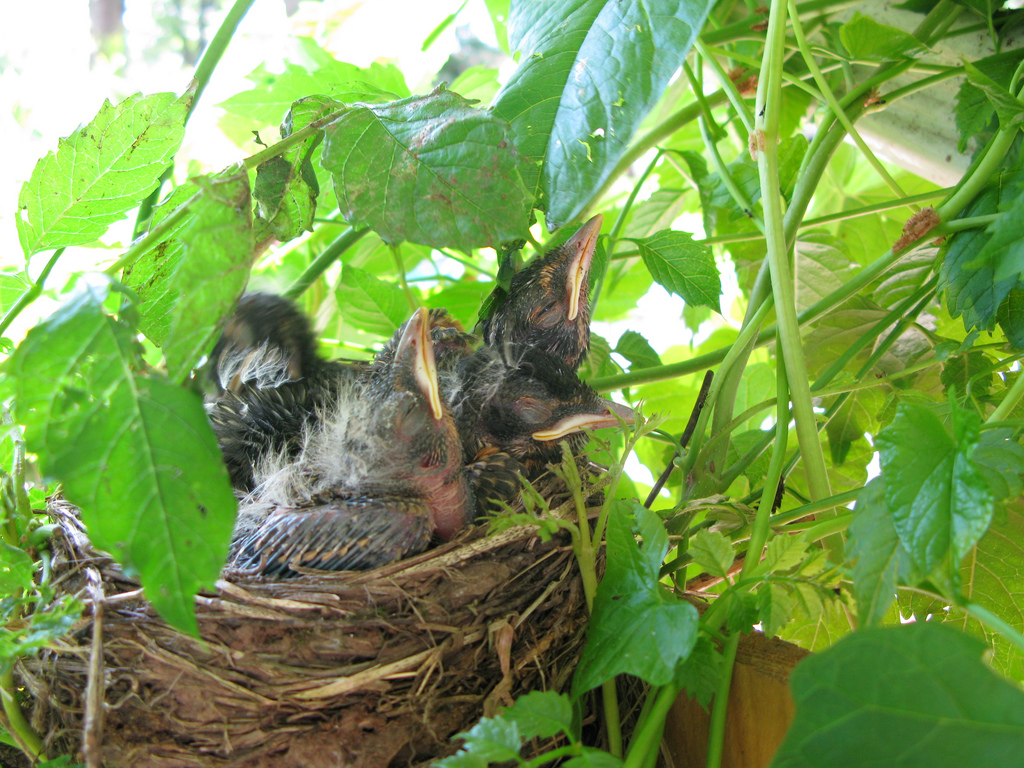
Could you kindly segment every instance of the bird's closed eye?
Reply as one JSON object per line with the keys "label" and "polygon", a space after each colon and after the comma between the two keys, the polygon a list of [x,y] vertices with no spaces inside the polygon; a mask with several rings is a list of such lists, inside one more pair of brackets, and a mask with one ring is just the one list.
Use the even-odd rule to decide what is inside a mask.
{"label": "bird's closed eye", "polygon": [[533,324],[541,328],[550,328],[556,325],[566,314],[564,309],[560,303],[556,302],[550,302],[534,312],[532,320]]}
{"label": "bird's closed eye", "polygon": [[552,414],[551,409],[547,404],[533,397],[528,396],[524,396],[519,398],[514,402],[513,409],[516,414],[529,424],[542,424],[550,420]]}

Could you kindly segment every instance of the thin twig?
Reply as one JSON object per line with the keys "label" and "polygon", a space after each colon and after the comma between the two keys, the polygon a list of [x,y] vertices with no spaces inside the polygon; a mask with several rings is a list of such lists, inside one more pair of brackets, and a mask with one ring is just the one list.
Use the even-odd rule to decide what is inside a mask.
{"label": "thin twig", "polygon": [[[679,441],[680,450],[685,450],[696,426],[710,390],[713,378],[713,372],[709,370],[705,374],[703,381],[688,422]],[[675,467],[675,457],[672,458],[657,480],[643,506],[649,509],[668,480]]]}

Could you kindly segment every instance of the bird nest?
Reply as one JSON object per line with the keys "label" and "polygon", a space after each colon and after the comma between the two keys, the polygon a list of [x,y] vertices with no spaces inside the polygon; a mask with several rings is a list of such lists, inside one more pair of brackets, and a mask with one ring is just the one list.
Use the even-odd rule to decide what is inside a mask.
{"label": "bird nest", "polygon": [[162,622],[137,587],[108,556],[91,547],[75,507],[53,499],[48,510],[60,527],[53,540],[53,582],[58,593],[78,595],[88,608],[71,633],[37,656],[20,660],[16,672],[34,699],[33,723],[51,752],[71,753],[94,765],[166,768],[172,766],[375,767],[424,764],[456,750],[449,738],[526,690],[565,690],[582,647],[587,612],[579,573],[567,539],[540,540],[532,527],[517,527],[488,537],[479,525],[453,542],[372,571],[327,573],[277,581],[225,571],[215,594],[200,595],[194,600],[201,639],[181,632]]}

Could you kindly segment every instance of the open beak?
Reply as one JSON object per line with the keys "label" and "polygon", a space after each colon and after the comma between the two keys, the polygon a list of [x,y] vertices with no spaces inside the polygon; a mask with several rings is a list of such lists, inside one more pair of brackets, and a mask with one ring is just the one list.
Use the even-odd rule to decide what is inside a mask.
{"label": "open beak", "polygon": [[598,413],[590,413],[574,414],[563,418],[547,429],[532,433],[532,437],[539,441],[548,441],[557,440],[585,429],[593,429],[618,426],[622,420],[628,424],[634,423],[634,411],[627,406],[616,403],[610,400],[602,400],[605,409]]}
{"label": "open beak", "polygon": [[441,420],[443,413],[434,351],[430,333],[429,314],[427,308],[418,308],[406,324],[395,353],[396,360],[412,346],[414,355],[413,366],[415,380],[420,391],[428,401],[435,420]]}
{"label": "open beak", "polygon": [[581,290],[588,277],[604,216],[597,214],[587,222],[571,237],[564,243],[562,247],[571,251],[573,256],[569,266],[569,275],[567,283],[568,313],[568,320],[574,320],[579,312]]}

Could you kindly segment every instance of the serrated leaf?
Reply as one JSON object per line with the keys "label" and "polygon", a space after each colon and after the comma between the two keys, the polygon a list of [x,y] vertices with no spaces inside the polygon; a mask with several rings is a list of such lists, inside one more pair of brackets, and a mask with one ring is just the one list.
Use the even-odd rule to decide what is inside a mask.
{"label": "serrated leaf", "polygon": [[200,397],[154,376],[139,376],[133,372],[140,363],[133,331],[104,312],[105,288],[85,285],[63,305],[29,332],[10,362],[16,377],[18,412],[29,448],[36,453],[45,476],[61,481],[67,498],[80,507],[92,541],[98,548],[111,552],[128,570],[140,574],[148,598],[170,624],[196,632],[193,596],[199,589],[212,587],[223,565],[236,511],[236,504],[215,438],[208,425]]}
{"label": "serrated leaf", "polygon": [[791,685],[796,703],[795,719],[772,763],[772,768],[860,768],[866,765],[884,765],[893,768],[951,768],[966,765],[1012,765],[1020,761],[1020,746],[1024,741],[1024,694],[981,663],[983,644],[946,627],[920,622],[887,629],[868,629],[856,632],[822,653],[803,660],[792,673]]}
{"label": "serrated leaf", "polygon": [[[329,55],[313,56],[319,67],[311,70],[291,62],[286,62],[283,73],[270,73],[263,64],[247,76],[256,87],[238,93],[217,105],[226,111],[219,121],[220,127],[237,142],[249,142],[252,138],[252,131],[278,124],[296,101],[314,94],[322,94],[338,102],[381,102],[407,97],[409,92],[401,72],[394,64],[373,63],[365,68],[338,61]],[[307,53],[313,53],[314,43],[311,38],[299,38]]]}
{"label": "serrated leaf", "polygon": [[626,358],[631,364],[631,368],[639,369],[660,366],[661,360],[657,353],[643,336],[636,332],[627,330],[620,337],[614,351]]}
{"label": "serrated leaf", "polygon": [[832,464],[837,467],[845,463],[853,445],[859,441],[865,441],[865,432],[876,433],[877,415],[882,406],[882,395],[877,389],[860,389],[849,393],[845,401],[826,425],[826,432],[829,444]]}
{"label": "serrated leaf", "polygon": [[0,273],[0,312],[5,313],[18,302],[25,291],[29,289],[30,285],[23,275],[19,273],[9,272]]}
{"label": "serrated leaf", "polygon": [[947,557],[951,558],[953,568],[957,568],[967,552],[985,532],[993,513],[993,497],[987,483],[970,456],[976,441],[976,430],[981,418],[972,412],[962,412],[954,422],[964,434],[954,439],[930,409],[922,405],[904,404],[899,406],[895,418],[876,438],[885,484],[885,498],[901,541],[919,567],[929,574]]}
{"label": "serrated leaf", "polygon": [[964,61],[963,65],[969,81],[983,92],[994,108],[999,120],[1001,128],[1005,130],[1021,125],[1024,121],[1024,103],[1021,102],[1004,87],[995,81],[970,62]]}
{"label": "serrated leaf", "polygon": [[[1017,287],[1018,279],[1015,275],[1001,280],[995,280],[995,264],[993,260],[977,258],[993,235],[986,230],[971,229],[957,233],[948,239],[942,250],[941,289],[946,292],[948,312],[954,317],[962,316],[966,330],[987,330],[993,325],[1000,306],[1013,288]],[[1024,194],[1024,171],[1016,169],[999,174],[963,213],[963,218],[994,214]]]}
{"label": "serrated leaf", "polygon": [[134,95],[114,106],[107,100],[93,120],[59,142],[58,149],[40,160],[20,192],[16,223],[22,247],[27,257],[43,249],[88,244],[102,236],[110,225],[136,206],[153,190],[179,147],[184,133],[184,120],[194,94],[190,89],[180,100],[174,93],[161,93],[148,96]]}
{"label": "serrated leaf", "polygon": [[[957,149],[961,153],[966,152],[968,140],[985,130],[989,125],[995,113],[994,107],[982,89],[974,85],[969,78],[965,78],[958,91],[955,112],[956,125],[960,136]],[[1020,60],[1018,51],[1009,51],[974,61],[973,65],[991,80],[1007,91]]]}
{"label": "serrated leaf", "polygon": [[[186,250],[180,236],[194,220],[196,214],[189,212],[167,233],[167,237],[156,244],[125,269],[123,279],[124,284],[135,291],[138,298],[139,329],[158,346],[164,346],[169,336],[176,306],[180,297],[175,278]],[[154,211],[150,226],[151,230],[159,225],[194,195],[197,190],[191,185],[186,184],[176,188]]]}
{"label": "serrated leaf", "polygon": [[527,740],[535,738],[549,738],[562,733],[573,736],[573,712],[572,705],[568,697],[551,691],[533,691],[516,699],[513,705],[500,714],[501,719],[515,724],[522,739]]}
{"label": "serrated leaf", "polygon": [[757,591],[758,612],[764,633],[770,637],[775,636],[792,618],[796,603],[793,595],[786,585],[771,581],[761,585]]}
{"label": "serrated leaf", "polygon": [[407,319],[410,312],[409,305],[400,288],[392,283],[381,280],[358,268],[345,265],[335,292],[339,307],[345,320],[356,327],[386,337],[390,336]]}
{"label": "serrated leaf", "polygon": [[654,280],[671,292],[680,296],[689,304],[703,305],[718,311],[721,283],[711,247],[694,242],[690,234],[669,230],[665,230],[650,237],[632,240],[637,244],[642,258]]}
{"label": "serrated leaf", "polygon": [[[668,537],[660,518],[634,500],[617,500],[612,503],[607,530],[607,569],[596,594],[586,643],[573,680],[571,695],[575,698],[621,673],[632,674],[654,685],[663,685],[672,680],[676,666],[692,652],[697,637],[698,615],[694,606],[665,593],[658,581],[659,570],[668,548]],[[633,531],[639,535],[643,543],[639,548]]]}
{"label": "serrated leaf", "polygon": [[[961,571],[962,594],[971,601],[980,604],[1013,627],[1024,626],[1024,570],[1020,567],[1024,560],[1024,515],[1019,497],[1015,497],[1011,505],[997,513],[996,518],[984,536],[963,563]],[[991,648],[991,661],[994,667],[1012,680],[1024,680],[1024,653],[1007,638],[964,612],[939,610],[934,617],[985,641]]]}
{"label": "serrated leaf", "polygon": [[691,654],[677,666],[675,681],[676,685],[682,687],[688,695],[697,701],[705,710],[709,710],[711,702],[718,690],[722,674],[723,660],[721,655],[707,636],[701,633]]}
{"label": "serrated leaf", "polygon": [[689,553],[695,562],[707,571],[711,575],[725,578],[735,558],[735,550],[729,539],[719,532],[702,529],[691,539],[689,546]]}
{"label": "serrated leaf", "polygon": [[807,552],[808,545],[803,534],[789,535],[778,534],[772,537],[768,543],[763,561],[763,565],[769,573],[777,571],[787,571],[802,562]]}
{"label": "serrated leaf", "polygon": [[173,287],[179,298],[174,307],[169,335],[164,350],[169,377],[175,381],[183,381],[202,357],[210,351],[219,332],[218,321],[237,301],[246,286],[254,254],[254,248],[248,175],[244,170],[230,169],[220,174],[192,179],[203,194],[191,208],[192,217],[179,234],[185,252],[173,279]]}
{"label": "serrated leaf", "polygon": [[512,124],[520,152],[531,163],[543,163],[526,183],[532,190],[540,186],[548,202],[547,226],[552,230],[573,219],[601,186],[632,140],[635,130],[660,97],[684,60],[713,3],[706,0],[634,0],[624,3],[607,0],[584,0],[563,4],[532,0],[522,0],[512,5],[509,23],[510,46],[520,51],[520,65],[496,98],[494,112]]}
{"label": "serrated leaf", "polygon": [[840,39],[853,59],[875,61],[883,61],[912,57],[924,49],[919,40],[901,29],[880,23],[856,11],[852,18],[841,26],[839,33]]}
{"label": "serrated leaf", "polygon": [[396,243],[407,240],[435,247],[452,247],[465,251],[478,246],[492,246],[524,236],[532,200],[519,173],[520,160],[505,122],[488,113],[474,108],[458,94],[438,88],[427,96],[414,97],[382,105],[355,105],[326,128],[321,163],[332,175],[341,213],[352,225],[371,226],[386,241]]}
{"label": "serrated leaf", "polygon": [[875,478],[858,495],[853,521],[849,527],[846,548],[846,558],[854,561],[853,574],[853,591],[857,606],[859,624],[863,627],[879,625],[896,597],[897,576],[909,567],[910,558],[900,541],[884,498],[884,484],[881,478]]}

